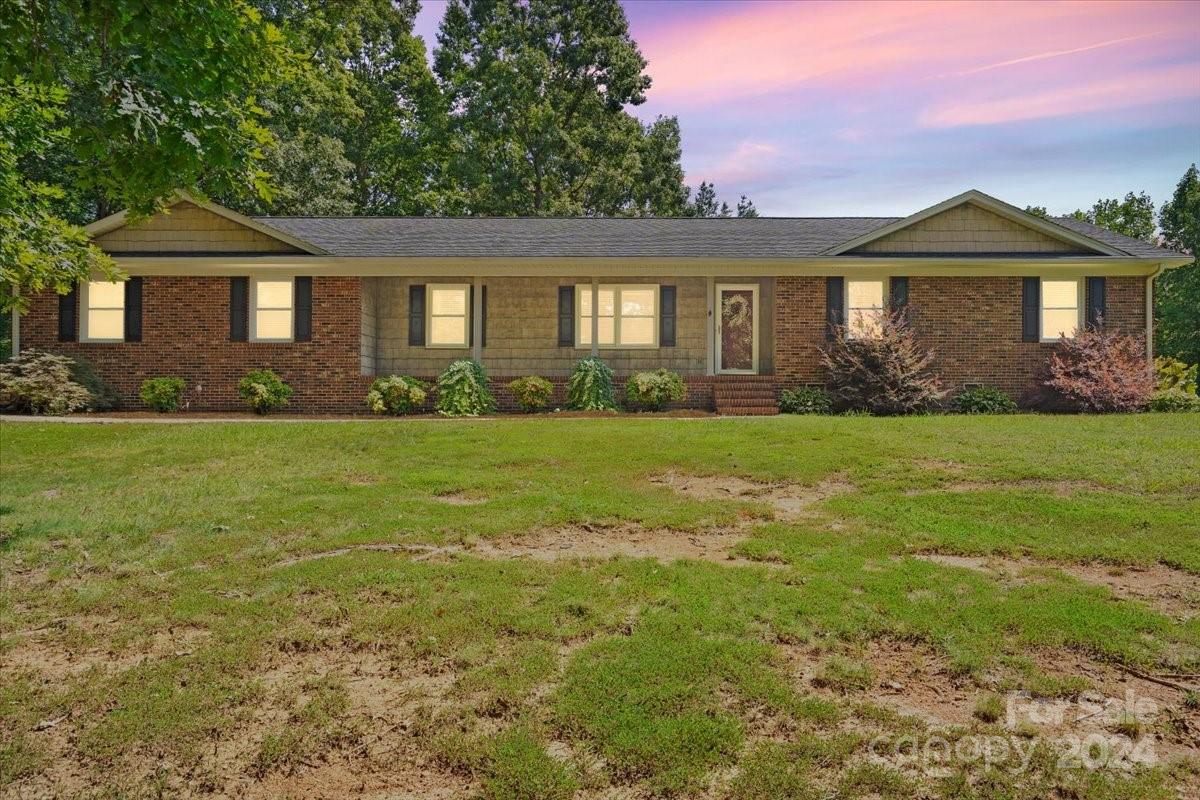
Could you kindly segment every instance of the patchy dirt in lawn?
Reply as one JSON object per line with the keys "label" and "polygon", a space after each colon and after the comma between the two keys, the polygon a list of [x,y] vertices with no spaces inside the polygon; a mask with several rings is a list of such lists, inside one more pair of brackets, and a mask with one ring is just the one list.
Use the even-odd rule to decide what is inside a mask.
{"label": "patchy dirt in lawn", "polygon": [[[90,639],[94,635],[100,643],[89,646],[78,646],[63,640],[67,637],[65,630],[52,626],[22,633],[7,640],[13,644],[0,659],[0,680],[16,674],[31,673],[47,683],[62,684],[95,669],[107,672],[121,672],[148,662],[188,656],[208,639],[210,632],[202,628],[182,627],[156,633],[146,641],[127,648],[115,648],[100,634],[116,625],[109,621],[94,621],[84,626]],[[88,622],[82,618],[75,621]]]}
{"label": "patchy dirt in lawn", "polygon": [[449,492],[443,494],[435,495],[433,499],[437,502],[449,505],[460,506],[469,506],[480,505],[488,502],[488,497],[476,496],[461,492]]}
{"label": "patchy dirt in lawn", "polygon": [[1180,620],[1187,620],[1200,614],[1200,577],[1162,564],[1132,566],[1100,564],[1081,564],[1005,558],[996,556],[967,556],[931,553],[915,555],[919,560],[986,573],[1007,580],[1023,580],[1037,577],[1038,571],[1054,570],[1086,583],[1105,587],[1119,598],[1141,601],[1164,614]]}
{"label": "patchy dirt in lawn", "polygon": [[1023,479],[1012,481],[997,480],[993,481],[965,480],[945,483],[932,487],[905,490],[904,495],[911,497],[950,493],[966,493],[1031,490],[1060,497],[1069,497],[1082,492],[1112,492],[1112,489],[1090,481],[1066,480]]}
{"label": "patchy dirt in lawn", "polygon": [[714,529],[698,531],[681,531],[669,529],[648,529],[635,523],[614,526],[577,525],[531,532],[517,536],[473,540],[465,544],[436,545],[420,544],[366,544],[307,554],[277,562],[276,568],[363,551],[406,553],[416,562],[440,557],[465,555],[494,560],[521,559],[552,561],[576,559],[653,558],[666,563],[682,560],[696,560],[731,565],[750,565],[780,568],[786,565],[773,562],[753,560],[733,555],[731,550],[748,537],[743,529]]}
{"label": "patchy dirt in lawn", "polygon": [[806,486],[789,483],[761,483],[734,476],[694,476],[675,473],[667,473],[649,478],[651,483],[667,486],[686,497],[704,501],[737,499],[763,502],[771,506],[777,518],[786,519],[807,516],[810,507],[831,497],[855,490],[854,486],[839,476],[827,478],[812,486]]}

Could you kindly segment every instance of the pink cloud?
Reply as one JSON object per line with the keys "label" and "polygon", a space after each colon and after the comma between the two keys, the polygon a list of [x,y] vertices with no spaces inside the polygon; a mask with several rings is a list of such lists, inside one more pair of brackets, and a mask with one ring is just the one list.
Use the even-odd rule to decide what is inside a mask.
{"label": "pink cloud", "polygon": [[921,126],[939,128],[970,125],[987,125],[1127,108],[1169,100],[1200,96],[1200,67],[1192,63],[1151,69],[1138,73],[1052,89],[975,102],[953,103],[923,112],[919,120]]}

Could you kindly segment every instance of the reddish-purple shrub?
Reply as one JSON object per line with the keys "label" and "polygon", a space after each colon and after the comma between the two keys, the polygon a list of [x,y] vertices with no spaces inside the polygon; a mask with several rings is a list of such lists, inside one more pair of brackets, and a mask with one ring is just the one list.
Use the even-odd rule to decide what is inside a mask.
{"label": "reddish-purple shrub", "polygon": [[1145,409],[1155,388],[1155,379],[1148,365],[1145,338],[1138,336],[1108,333],[1102,326],[1076,331],[1074,338],[1060,340],[1049,367],[1050,377],[1046,385],[1079,410],[1096,413],[1141,411]]}
{"label": "reddish-purple shrub", "polygon": [[882,313],[877,324],[869,327],[866,335],[850,338],[848,326],[837,326],[834,331],[834,339],[820,354],[828,375],[829,392],[836,406],[844,409],[865,410],[878,415],[899,415],[925,412],[935,406],[946,394],[931,367],[935,354],[920,345],[903,312]]}

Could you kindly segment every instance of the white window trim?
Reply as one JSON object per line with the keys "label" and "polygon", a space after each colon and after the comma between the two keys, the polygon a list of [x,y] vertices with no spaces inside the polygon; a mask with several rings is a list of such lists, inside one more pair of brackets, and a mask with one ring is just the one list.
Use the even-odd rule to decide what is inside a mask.
{"label": "white window trim", "polygon": [[[295,306],[295,277],[256,277],[251,279],[250,284],[249,313],[249,341],[265,343],[290,343],[294,341],[296,307]],[[286,280],[290,284],[290,308],[292,323],[291,328],[292,334],[285,338],[261,338],[257,336],[257,316],[259,311],[257,298],[259,282],[281,282]],[[275,310],[274,307],[266,310]]]}
{"label": "white window trim", "polygon": [[869,277],[844,277],[843,323],[845,327],[846,338],[852,340],[862,338],[854,335],[850,322],[851,317],[850,294],[850,283],[880,283],[882,287],[881,297],[882,301],[881,313],[887,313],[888,309],[890,285],[890,276],[881,278]]}
{"label": "white window trim", "polygon": [[[1045,301],[1044,283],[1048,281],[1055,282],[1063,282],[1074,281],[1076,285],[1076,305],[1077,317],[1075,329],[1065,333],[1065,338],[1074,339],[1075,331],[1083,327],[1085,296],[1085,282],[1083,278],[1072,278],[1040,277],[1039,282],[1038,335],[1040,343],[1058,343],[1062,337],[1057,336],[1050,338],[1043,337],[1044,325],[1043,319],[1046,308]],[[1060,307],[1054,307],[1050,310],[1065,310]]]}
{"label": "white window trim", "polygon": [[[430,349],[462,349],[470,347],[472,318],[472,311],[471,284],[426,284],[425,315],[425,348]],[[462,343],[447,343],[433,344],[432,339],[433,313],[432,294],[434,290],[461,290],[464,294],[464,337]],[[437,315],[441,317],[453,317],[459,315]]]}
{"label": "white window trim", "polygon": [[[658,349],[660,345],[661,322],[660,285],[656,283],[629,283],[625,284],[598,284],[597,291],[614,290],[614,344],[599,344],[598,348],[604,350],[645,350]],[[643,291],[647,289],[653,290],[653,309],[652,318],[653,342],[649,344],[620,344],[621,328],[620,293],[625,290],[634,290]],[[590,297],[592,290],[592,284],[576,284],[575,289],[575,349],[591,350],[592,343],[582,343],[583,325],[588,324],[588,334],[592,332],[591,321],[598,313],[598,302],[592,310],[592,315],[585,320],[582,314],[581,296],[586,292]]]}
{"label": "white window trim", "polygon": [[[80,342],[101,343],[120,343],[125,341],[124,334],[124,322],[122,329],[122,336],[118,338],[98,338],[89,336],[90,324],[90,287],[91,281],[82,281],[79,290],[79,338]],[[125,299],[123,293],[120,309],[124,321]],[[101,310],[115,310],[116,307],[106,307]]]}

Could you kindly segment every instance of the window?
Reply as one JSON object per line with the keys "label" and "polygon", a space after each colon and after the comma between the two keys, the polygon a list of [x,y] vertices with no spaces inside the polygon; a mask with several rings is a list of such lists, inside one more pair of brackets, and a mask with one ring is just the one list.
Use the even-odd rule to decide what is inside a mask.
{"label": "window", "polygon": [[1080,313],[1081,308],[1082,280],[1047,280],[1043,279],[1041,283],[1041,341],[1057,341],[1064,336],[1068,338],[1073,337],[1081,322]]}
{"label": "window", "polygon": [[[658,346],[659,288],[657,284],[634,284],[630,285],[602,285],[598,287],[597,318],[599,347],[620,347],[645,348]],[[576,330],[577,347],[590,347],[592,343],[592,287],[589,283],[576,286],[576,307],[577,311]]]}
{"label": "window", "polygon": [[254,279],[252,283],[252,294],[250,306],[252,311],[251,332],[253,341],[276,342],[287,342],[293,340],[294,281],[290,279],[281,280],[273,279]]}
{"label": "window", "polygon": [[85,341],[109,341],[118,342],[124,340],[124,326],[125,284],[121,282],[91,281],[83,285],[84,303],[83,327],[81,338]]}
{"label": "window", "polygon": [[465,284],[449,285],[430,285],[426,286],[427,296],[427,347],[468,347],[470,286]]}
{"label": "window", "polygon": [[847,281],[847,334],[849,338],[870,338],[879,334],[882,322],[884,303],[884,281],[852,281]]}

